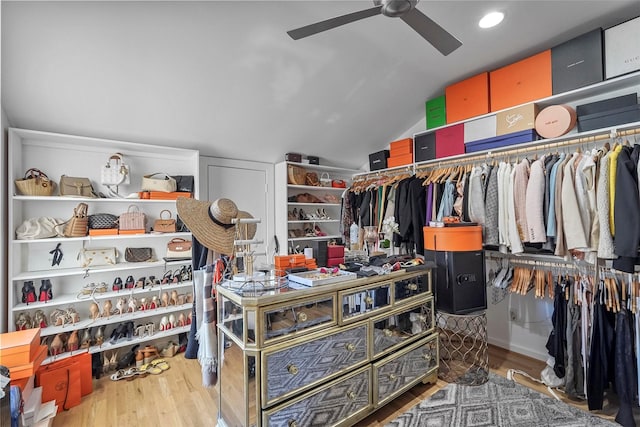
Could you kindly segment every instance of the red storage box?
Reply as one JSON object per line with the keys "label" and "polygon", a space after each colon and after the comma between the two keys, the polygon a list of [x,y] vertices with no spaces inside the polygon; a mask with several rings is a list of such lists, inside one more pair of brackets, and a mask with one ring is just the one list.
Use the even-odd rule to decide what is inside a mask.
{"label": "red storage box", "polygon": [[447,123],[451,123],[460,121],[477,116],[489,113],[489,74],[485,72],[472,77],[449,86],[445,88],[446,108],[446,119]]}
{"label": "red storage box", "polygon": [[436,148],[435,153],[437,158],[441,158],[455,155],[464,154],[465,150],[464,137],[464,123],[459,124],[439,129],[435,131]]}
{"label": "red storage box", "polygon": [[0,334],[0,364],[9,368],[16,366],[21,366],[26,365],[35,360],[40,349],[40,327],[24,330]]}
{"label": "red storage box", "polygon": [[490,99],[491,111],[496,111],[548,97],[552,95],[552,75],[551,50],[547,50],[494,71],[490,72]]}
{"label": "red storage box", "polygon": [[327,248],[327,257],[328,259],[335,258],[344,258],[344,250],[345,250],[344,246],[338,245],[328,245]]}
{"label": "red storage box", "polygon": [[450,227],[423,227],[424,243],[425,249],[429,250],[450,252],[471,251],[475,251],[482,250],[482,226],[452,226]]}
{"label": "red storage box", "polygon": [[344,263],[344,257],[338,257],[336,258],[328,258],[327,263],[327,267],[334,267],[339,266],[339,265]]}

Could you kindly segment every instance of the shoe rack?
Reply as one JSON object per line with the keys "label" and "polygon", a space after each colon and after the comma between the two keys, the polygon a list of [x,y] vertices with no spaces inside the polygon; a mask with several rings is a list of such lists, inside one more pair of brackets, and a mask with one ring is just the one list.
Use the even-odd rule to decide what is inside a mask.
{"label": "shoe rack", "polygon": [[[292,165],[304,168],[308,172],[316,174],[319,179],[318,183],[329,180],[344,180],[349,187],[353,175],[362,171],[338,167],[290,162],[282,162],[275,165],[275,180],[276,184],[275,201],[276,234],[280,243],[280,254],[284,255],[296,250],[302,251],[309,241],[318,240],[342,239],[341,224],[341,201],[345,188],[335,188],[331,186],[315,185],[297,185],[291,184],[288,178],[288,166]],[[316,202],[297,201],[293,198],[302,194],[310,194]]]}
{"label": "shoe rack", "polygon": [[[8,326],[12,331],[25,326],[41,327],[42,340],[50,347],[50,354],[45,363],[81,352],[97,353],[138,344],[151,344],[168,340],[177,341],[177,334],[189,332],[193,290],[189,259],[167,262],[163,260],[168,242],[176,236],[191,240],[191,233],[151,233],[150,228],[163,210],[169,210],[175,220],[177,213],[174,200],[124,198],[140,191],[143,175],[159,172],[175,175],[194,175],[194,197],[198,197],[199,151],[10,128],[9,133],[8,200],[9,213]],[[16,240],[15,230],[27,219],[47,216],[67,220],[72,216],[74,207],[82,202],[89,205],[88,214],[109,213],[118,216],[134,205],[147,216],[145,234],[62,237],[28,240]],[[107,188],[100,184],[101,169],[113,153],[121,153],[130,169],[130,183],[117,188],[123,198],[82,198],[58,196],[57,190],[50,196],[28,196],[17,194],[13,180],[23,178],[26,170],[33,167],[40,169],[58,185],[61,175],[90,178],[94,191],[107,194]],[[114,248],[119,252],[115,265],[81,267],[78,254],[82,248]],[[125,262],[124,255],[126,247],[151,247],[155,258],[147,262]],[[23,289],[28,294],[23,303]]]}

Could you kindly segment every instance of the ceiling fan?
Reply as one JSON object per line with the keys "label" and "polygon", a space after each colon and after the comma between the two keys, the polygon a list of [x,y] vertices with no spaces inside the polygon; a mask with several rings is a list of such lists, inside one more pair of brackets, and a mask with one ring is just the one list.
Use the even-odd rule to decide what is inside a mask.
{"label": "ceiling fan", "polygon": [[295,40],[306,37],[359,20],[381,14],[388,17],[399,17],[444,55],[448,55],[462,45],[460,41],[416,8],[418,0],[373,0],[375,7],[340,16],[286,32]]}

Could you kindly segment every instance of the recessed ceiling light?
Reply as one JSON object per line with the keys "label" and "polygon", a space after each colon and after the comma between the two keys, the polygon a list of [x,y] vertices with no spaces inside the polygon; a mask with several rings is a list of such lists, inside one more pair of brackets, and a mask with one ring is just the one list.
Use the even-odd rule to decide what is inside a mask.
{"label": "recessed ceiling light", "polygon": [[479,22],[479,26],[482,28],[489,28],[493,27],[497,25],[502,21],[504,17],[504,13],[500,12],[490,12],[483,17]]}

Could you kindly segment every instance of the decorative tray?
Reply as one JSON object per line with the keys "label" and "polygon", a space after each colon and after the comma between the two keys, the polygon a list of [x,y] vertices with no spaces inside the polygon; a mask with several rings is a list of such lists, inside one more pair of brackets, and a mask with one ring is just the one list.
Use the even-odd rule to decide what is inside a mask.
{"label": "decorative tray", "polygon": [[343,281],[352,280],[357,278],[357,274],[348,271],[338,270],[335,272],[330,269],[319,269],[317,270],[296,273],[288,275],[288,281],[298,283],[307,286],[319,286]]}

